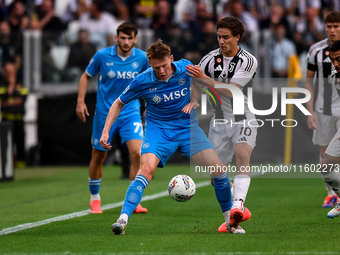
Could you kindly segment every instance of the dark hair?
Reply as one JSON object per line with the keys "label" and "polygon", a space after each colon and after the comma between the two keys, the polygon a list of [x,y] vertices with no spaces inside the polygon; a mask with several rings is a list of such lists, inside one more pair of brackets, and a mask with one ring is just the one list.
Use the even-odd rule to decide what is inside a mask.
{"label": "dark hair", "polygon": [[238,35],[240,35],[240,39],[245,31],[245,29],[243,23],[238,19],[232,16],[227,16],[229,17],[225,17],[218,21],[216,26],[217,28],[217,30],[221,28],[224,28],[229,29],[234,37]]}
{"label": "dark hair", "polygon": [[326,24],[327,23],[340,23],[340,12],[336,11],[332,11],[328,13],[327,14],[324,19],[324,23]]}
{"label": "dark hair", "polygon": [[10,13],[14,10],[17,3],[20,2],[24,5],[24,4],[23,0],[16,0],[12,2],[8,7],[8,12]]}
{"label": "dark hair", "polygon": [[157,42],[151,44],[149,48],[146,50],[146,54],[148,59],[162,59],[171,55],[171,50],[169,46],[163,43],[161,39],[158,39]]}
{"label": "dark hair", "polygon": [[96,5],[97,9],[101,12],[105,11],[104,10],[104,2],[101,0],[93,0],[92,3],[92,5]]}
{"label": "dark hair", "polygon": [[79,34],[84,32],[88,34],[89,33],[87,29],[81,28],[83,29],[79,29],[78,34]]}
{"label": "dark hair", "polygon": [[124,22],[120,25],[118,27],[116,31],[118,36],[120,32],[121,32],[125,34],[130,35],[131,35],[133,31],[134,32],[134,36],[137,36],[138,31],[137,26],[127,21],[125,22]]}
{"label": "dark hair", "polygon": [[283,22],[280,22],[274,25],[274,30],[275,32],[277,28],[278,29],[280,27],[284,27],[286,32],[287,30],[287,28]]}
{"label": "dark hair", "polygon": [[330,52],[335,52],[340,50],[340,40],[336,40],[338,41],[333,42],[330,46],[329,48]]}

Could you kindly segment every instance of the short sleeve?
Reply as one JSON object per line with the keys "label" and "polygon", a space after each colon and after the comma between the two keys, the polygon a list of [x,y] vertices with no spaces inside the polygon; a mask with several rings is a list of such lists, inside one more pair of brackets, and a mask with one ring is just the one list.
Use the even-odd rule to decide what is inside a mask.
{"label": "short sleeve", "polygon": [[252,57],[247,60],[249,61],[243,61],[240,68],[236,71],[234,75],[231,79],[230,82],[233,82],[243,87],[244,86],[250,81],[254,78],[257,69],[258,63],[255,57]]}
{"label": "short sleeve", "polygon": [[311,71],[316,71],[317,69],[316,57],[317,51],[313,48],[315,47],[311,47],[308,52],[307,55],[307,69]]}
{"label": "short sleeve", "polygon": [[86,72],[92,77],[96,76],[99,71],[100,73],[100,54],[101,53],[97,52],[90,61],[89,64],[86,69]]}
{"label": "short sleeve", "polygon": [[127,87],[120,96],[119,99],[123,104],[127,104],[132,101],[143,97],[143,92],[137,80],[138,79],[134,79]]}
{"label": "short sleeve", "polygon": [[208,76],[208,77],[212,77],[212,73],[211,75],[210,70],[211,68],[210,67],[211,61],[215,58],[212,56],[206,56],[204,57],[203,57],[199,64],[198,64],[201,68],[204,74]]}

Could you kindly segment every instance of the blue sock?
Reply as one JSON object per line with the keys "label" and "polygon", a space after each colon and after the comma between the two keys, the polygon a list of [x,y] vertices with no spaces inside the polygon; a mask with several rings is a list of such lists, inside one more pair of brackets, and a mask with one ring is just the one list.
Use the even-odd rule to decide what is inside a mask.
{"label": "blue sock", "polygon": [[99,192],[101,181],[101,179],[93,180],[89,179],[89,188],[91,195],[97,195]]}
{"label": "blue sock", "polygon": [[224,173],[219,176],[211,176],[214,180],[214,184],[215,194],[218,201],[221,207],[223,213],[224,212],[230,210],[232,206],[232,201],[230,187],[230,182],[226,173]]}
{"label": "blue sock", "polygon": [[144,190],[148,185],[149,183],[145,176],[139,175],[137,175],[134,180],[130,185],[126,193],[126,194],[123,206],[121,212],[121,214],[127,214],[129,218],[137,206],[140,202],[142,198]]}

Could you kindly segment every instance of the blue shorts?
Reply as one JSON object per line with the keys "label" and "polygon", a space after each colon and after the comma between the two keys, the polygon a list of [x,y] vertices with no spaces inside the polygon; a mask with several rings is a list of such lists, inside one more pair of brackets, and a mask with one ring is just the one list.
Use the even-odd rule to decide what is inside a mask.
{"label": "blue shorts", "polygon": [[141,150],[141,155],[145,153],[152,153],[156,155],[160,160],[158,167],[164,167],[167,161],[173,153],[175,153],[177,150],[189,158],[193,155],[203,150],[208,149],[214,149],[214,148],[207,137],[204,133],[202,129],[197,125],[189,128],[158,128],[157,126],[148,124],[145,128],[145,134]]}
{"label": "blue shorts", "polygon": [[[124,144],[128,141],[135,139],[139,140],[143,140],[143,129],[142,125],[141,116],[136,114],[136,115],[129,116],[123,119],[117,119],[112,126],[109,133],[109,138],[108,142],[112,145],[112,141],[118,133],[121,137],[121,143]],[[103,149],[99,142],[101,137],[102,131],[105,125],[106,117],[104,116],[99,116],[95,115],[93,121],[92,139],[91,140],[93,148],[99,150],[106,151],[108,150]]]}

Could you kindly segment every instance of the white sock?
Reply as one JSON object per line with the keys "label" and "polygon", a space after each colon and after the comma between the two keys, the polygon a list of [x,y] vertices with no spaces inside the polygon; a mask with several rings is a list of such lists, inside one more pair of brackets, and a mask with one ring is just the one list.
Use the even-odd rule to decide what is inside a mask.
{"label": "white sock", "polygon": [[239,174],[234,177],[233,187],[234,191],[233,207],[235,207],[235,206],[241,209],[242,202],[244,203],[246,199],[247,194],[250,184],[251,179],[248,175],[244,174]]}
{"label": "white sock", "polygon": [[90,194],[92,195],[91,196],[90,200],[91,202],[95,200],[101,200],[100,197],[99,193],[95,195]]}
{"label": "white sock", "polygon": [[90,179],[90,177],[88,178],[89,184],[89,188],[91,196],[90,195],[90,200],[91,202],[95,200],[99,200],[100,201],[99,189],[100,189],[101,182],[101,178],[99,179]]}
{"label": "white sock", "polygon": [[[327,196],[334,196],[335,194],[335,193],[329,185],[330,184],[325,183],[325,187],[327,192]],[[321,162],[322,158],[322,157],[319,153],[319,162]]]}
{"label": "white sock", "polygon": [[234,186],[232,186],[231,188],[231,192],[232,202],[234,198]]}
{"label": "white sock", "polygon": [[119,219],[124,220],[126,223],[127,225],[128,219],[128,215],[125,213],[124,213],[120,215]]}
{"label": "white sock", "polygon": [[323,178],[326,184],[330,184],[329,185],[338,196],[340,196],[340,173],[338,172],[333,171],[329,173],[322,173]]}
{"label": "white sock", "polygon": [[223,213],[225,220],[227,228],[228,228],[230,219],[230,210],[224,212]]}
{"label": "white sock", "polygon": [[329,185],[330,184],[325,183],[325,185],[327,192],[327,196],[334,196],[335,194],[335,193]]}

